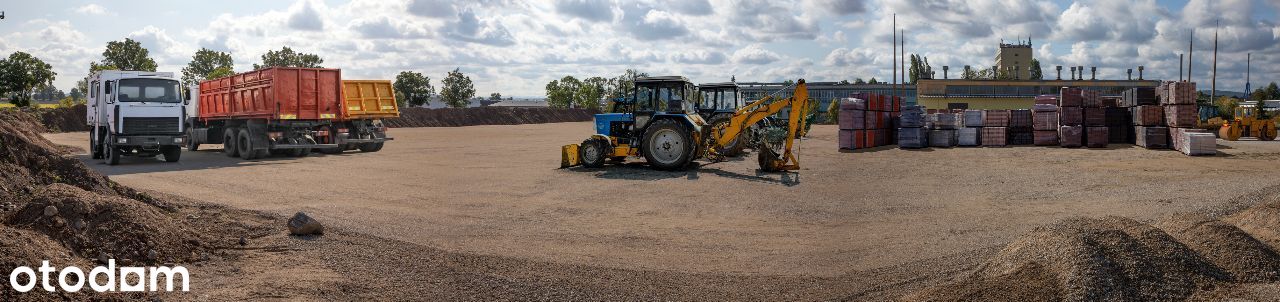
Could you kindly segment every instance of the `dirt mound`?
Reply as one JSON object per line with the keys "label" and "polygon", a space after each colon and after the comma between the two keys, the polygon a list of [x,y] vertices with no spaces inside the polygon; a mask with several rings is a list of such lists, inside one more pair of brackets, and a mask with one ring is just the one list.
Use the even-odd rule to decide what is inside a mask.
{"label": "dirt mound", "polygon": [[970,275],[964,277],[958,282],[941,286],[921,292],[911,299],[935,301],[980,300],[1025,300],[1109,301],[1158,300],[1185,299],[1202,286],[1227,278],[1225,273],[1198,257],[1196,253],[1161,230],[1128,218],[1108,217],[1100,219],[1076,218],[1038,228],[1009,245]]}
{"label": "dirt mound", "polygon": [[86,111],[87,107],[84,105],[76,105],[70,108],[51,108],[38,110],[42,124],[47,128],[49,132],[70,132],[89,131],[86,118]]}
{"label": "dirt mound", "polygon": [[479,107],[475,108],[444,108],[438,109],[416,108],[401,108],[401,117],[383,120],[388,127],[398,128],[417,127],[450,127],[484,125],[509,125],[589,121],[593,119],[593,114],[600,113],[596,110],[582,109],[530,108]]}
{"label": "dirt mound", "polygon": [[0,111],[0,147],[0,171],[5,172],[0,175],[0,191],[11,194],[30,194],[35,190],[34,185],[45,185],[55,183],[71,184],[88,191],[107,194],[124,194],[129,196],[136,195],[133,190],[121,189],[101,175],[90,169],[77,159],[62,156],[62,149],[40,136],[41,126],[28,115],[18,111]]}
{"label": "dirt mound", "polygon": [[[42,233],[72,250],[78,255],[94,258],[105,254],[108,258],[163,262],[187,262],[196,260],[207,249],[201,244],[208,241],[179,222],[178,217],[174,217],[154,206],[136,200],[110,195],[96,194],[65,184],[52,184],[35,193],[31,200],[27,203],[8,220],[9,225],[30,229]],[[49,206],[56,208],[56,214],[46,216]]]}
{"label": "dirt mound", "polygon": [[1239,282],[1268,282],[1280,280],[1280,256],[1269,247],[1234,225],[1197,214],[1180,214],[1160,223],[1159,227],[1196,252],[1209,262],[1229,273],[1233,280]]}
{"label": "dirt mound", "polygon": [[1224,220],[1231,222],[1237,226],[1242,230],[1258,240],[1268,245],[1275,251],[1280,251],[1280,200],[1276,200],[1270,202],[1262,203],[1249,208]]}

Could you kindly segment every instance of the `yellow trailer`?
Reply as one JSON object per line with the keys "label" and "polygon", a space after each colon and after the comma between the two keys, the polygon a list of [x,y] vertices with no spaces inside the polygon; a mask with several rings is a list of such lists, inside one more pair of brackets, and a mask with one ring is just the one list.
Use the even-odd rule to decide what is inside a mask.
{"label": "yellow trailer", "polygon": [[347,119],[375,119],[399,117],[399,112],[392,86],[392,81],[388,80],[342,80]]}

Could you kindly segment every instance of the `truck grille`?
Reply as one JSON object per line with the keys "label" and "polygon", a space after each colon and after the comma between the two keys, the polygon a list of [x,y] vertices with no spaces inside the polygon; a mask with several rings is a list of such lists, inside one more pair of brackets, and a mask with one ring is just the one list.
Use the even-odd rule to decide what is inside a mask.
{"label": "truck grille", "polygon": [[123,117],[123,134],[172,134],[179,133],[180,123],[179,119],[174,117]]}

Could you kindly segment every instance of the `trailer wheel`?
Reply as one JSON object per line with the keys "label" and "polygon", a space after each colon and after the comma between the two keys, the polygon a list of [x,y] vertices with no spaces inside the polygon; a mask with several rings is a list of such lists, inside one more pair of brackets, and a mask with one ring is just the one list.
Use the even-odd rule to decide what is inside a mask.
{"label": "trailer wheel", "polygon": [[106,159],[106,163],[111,166],[118,165],[120,161],[120,157],[122,156],[121,151],[118,147],[107,145],[103,148],[105,153],[104,156]]}
{"label": "trailer wheel", "polygon": [[[312,149],[310,148],[305,148],[303,149],[298,149],[299,153],[298,157],[304,157],[308,156],[312,153]],[[313,139],[309,138],[303,138],[298,140],[299,143],[303,143],[315,145],[316,143]]]}
{"label": "trailer wheel", "polygon": [[228,128],[224,131],[223,140],[223,153],[228,157],[235,157],[239,155],[235,143],[237,140],[237,133],[235,128]]}
{"label": "trailer wheel", "polygon": [[677,170],[687,167],[692,161],[693,149],[697,148],[693,143],[689,133],[684,126],[671,119],[663,119],[654,122],[645,133],[643,144],[644,156],[650,165],[660,170]]}
{"label": "trailer wheel", "polygon": [[163,154],[165,161],[170,163],[179,161],[181,156],[181,146],[166,146],[162,147],[161,151]]}
{"label": "trailer wheel", "polygon": [[366,143],[360,144],[358,148],[363,152],[377,152],[381,150],[383,146],[384,143],[380,142],[378,143]]}
{"label": "trailer wheel", "polygon": [[258,158],[252,144],[252,139],[248,130],[249,129],[241,129],[237,138],[235,146],[241,159],[246,160],[250,160]]}

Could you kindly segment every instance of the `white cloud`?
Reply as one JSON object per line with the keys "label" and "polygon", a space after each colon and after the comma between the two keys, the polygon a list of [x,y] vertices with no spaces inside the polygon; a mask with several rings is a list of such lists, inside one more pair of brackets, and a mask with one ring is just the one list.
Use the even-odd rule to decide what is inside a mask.
{"label": "white cloud", "polygon": [[86,15],[108,15],[110,14],[106,8],[100,5],[91,3],[76,8],[75,12]]}
{"label": "white cloud", "polygon": [[758,44],[753,44],[735,51],[732,56],[732,60],[734,63],[745,64],[751,64],[760,65],[773,63],[781,59],[782,57],[776,53],[765,49]]}
{"label": "white cloud", "polygon": [[561,14],[586,20],[597,22],[609,22],[613,20],[614,16],[614,6],[612,1],[589,0],[557,0],[555,3],[556,11]]}
{"label": "white cloud", "polygon": [[445,36],[456,40],[481,44],[496,46],[507,46],[515,44],[515,40],[505,26],[499,21],[491,19],[489,20],[480,20],[471,10],[465,10],[458,15],[458,19],[448,24],[444,29],[446,32]]}
{"label": "white cloud", "polygon": [[291,8],[288,15],[287,24],[290,28],[298,30],[317,31],[324,30],[325,23],[319,12],[311,1],[300,1]]}

